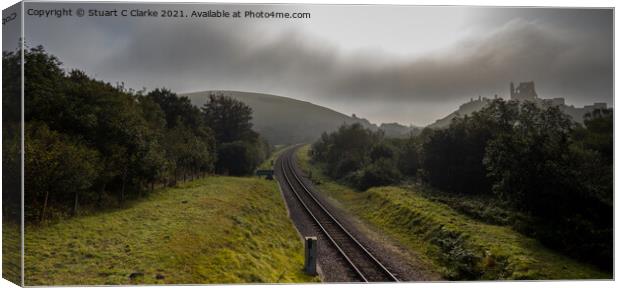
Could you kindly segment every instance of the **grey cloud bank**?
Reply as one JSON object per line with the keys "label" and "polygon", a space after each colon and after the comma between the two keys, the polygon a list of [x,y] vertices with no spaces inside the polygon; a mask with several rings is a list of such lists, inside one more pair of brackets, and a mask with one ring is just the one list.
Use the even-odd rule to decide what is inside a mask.
{"label": "grey cloud bank", "polygon": [[[251,91],[275,94],[310,101],[348,114],[355,113],[374,122],[398,122],[406,124],[428,124],[456,109],[460,103],[478,95],[492,97],[494,93],[507,97],[509,81],[536,81],[539,94],[543,98],[566,97],[568,104],[582,105],[597,102],[612,103],[613,89],[612,10],[481,8],[436,7],[432,9],[440,31],[458,31],[445,36],[457,39],[449,42],[440,35],[429,36],[425,33],[435,33],[432,22],[426,27],[414,26],[405,19],[390,23],[391,13],[419,12],[423,7],[381,6],[372,24],[361,24],[360,19],[352,18],[348,24],[358,28],[339,38],[340,28],[329,29],[327,14],[346,9],[360,13],[373,11],[373,6],[277,6],[276,8],[312,12],[314,19],[294,22],[230,20],[208,21],[189,20],[165,21],[158,19],[138,20],[82,19],[26,20],[27,43],[43,46],[63,60],[68,68],[77,68],[108,82],[124,82],[131,87],[152,89],[163,86],[182,92],[217,89]],[[450,24],[451,18],[442,18],[442,8],[453,13],[461,11],[464,16]],[[424,41],[437,48],[431,51],[420,49],[402,50],[396,42],[405,47],[424,47],[415,41]],[[376,34],[386,32],[367,25],[389,25],[394,37]],[[383,39],[392,46],[378,45],[374,39]],[[359,49],[364,37],[368,44],[367,49]],[[357,44],[348,47],[348,40]]]}

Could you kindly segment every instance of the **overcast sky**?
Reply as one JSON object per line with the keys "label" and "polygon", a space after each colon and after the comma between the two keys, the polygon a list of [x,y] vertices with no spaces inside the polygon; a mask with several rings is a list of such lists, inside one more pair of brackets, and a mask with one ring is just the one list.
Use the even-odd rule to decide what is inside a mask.
{"label": "overcast sky", "polygon": [[613,10],[581,9],[381,6],[307,5],[230,5],[66,4],[27,3],[26,9],[70,8],[99,9],[182,9],[187,12],[211,9],[302,12],[310,12],[312,19],[230,19],[98,17],[39,18],[28,15],[25,20],[26,42],[32,46],[41,44],[51,53],[59,57],[67,69],[77,68],[92,76],[112,83],[125,82],[127,87],[152,89],[165,86],[179,93],[220,89],[269,93],[312,102],[348,114],[354,113],[375,123],[390,122],[419,125],[429,124],[455,110],[462,103],[476,97],[508,96],[509,82],[534,81],[541,98],[564,97],[568,104],[580,106],[594,102],[606,102],[611,105],[613,100]]}

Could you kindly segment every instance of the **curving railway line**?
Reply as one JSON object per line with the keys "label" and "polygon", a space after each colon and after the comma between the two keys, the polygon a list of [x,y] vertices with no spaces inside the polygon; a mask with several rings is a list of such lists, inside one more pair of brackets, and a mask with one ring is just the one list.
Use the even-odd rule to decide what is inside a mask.
{"label": "curving railway line", "polygon": [[398,282],[399,280],[374,256],[327,210],[310,190],[297,173],[293,159],[297,147],[294,147],[284,152],[280,157],[277,164],[281,170],[283,180],[281,184],[287,186],[299,202],[305,213],[307,213],[319,230],[323,235],[325,240],[318,245],[331,245],[335,248],[342,260],[351,271],[351,274],[360,281],[365,282]]}

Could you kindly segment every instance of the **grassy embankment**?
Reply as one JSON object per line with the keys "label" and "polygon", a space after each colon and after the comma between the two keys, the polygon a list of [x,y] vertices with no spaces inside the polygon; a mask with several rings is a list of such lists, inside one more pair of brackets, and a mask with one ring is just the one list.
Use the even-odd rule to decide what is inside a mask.
{"label": "grassy embankment", "polygon": [[18,224],[3,220],[4,221],[2,229],[2,277],[16,284],[20,284],[21,280],[21,264],[20,227]]}
{"label": "grassy embankment", "polygon": [[297,151],[298,162],[305,172],[310,171],[313,179],[323,193],[343,207],[410,249],[422,253],[422,260],[442,274],[446,279],[608,279],[612,276],[591,266],[583,264],[548,249],[535,240],[513,231],[509,226],[493,225],[487,224],[464,215],[443,202],[431,200],[422,193],[411,188],[397,187],[379,187],[360,192],[329,179],[323,173],[319,165],[310,164],[308,154],[309,146],[307,145]]}
{"label": "grassy embankment", "polygon": [[26,285],[176,283],[305,282],[313,282],[319,279],[303,275],[303,246],[298,235],[289,219],[275,181],[262,180],[256,177],[231,177],[214,176],[182,184],[178,187],[158,190],[146,199],[133,203],[130,208],[71,219],[44,227],[26,227]]}

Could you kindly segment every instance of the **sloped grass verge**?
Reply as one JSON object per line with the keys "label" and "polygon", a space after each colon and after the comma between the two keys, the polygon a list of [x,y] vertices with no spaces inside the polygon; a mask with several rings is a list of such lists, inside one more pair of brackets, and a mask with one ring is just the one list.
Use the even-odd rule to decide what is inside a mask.
{"label": "sloped grass verge", "polygon": [[227,177],[214,176],[186,183],[176,188],[163,189],[136,203],[130,208],[67,220],[47,226],[26,228],[26,285],[163,284],[243,283],[254,282],[311,282],[319,280],[303,274],[303,246],[288,216],[275,181],[264,180],[254,177]]}

